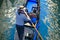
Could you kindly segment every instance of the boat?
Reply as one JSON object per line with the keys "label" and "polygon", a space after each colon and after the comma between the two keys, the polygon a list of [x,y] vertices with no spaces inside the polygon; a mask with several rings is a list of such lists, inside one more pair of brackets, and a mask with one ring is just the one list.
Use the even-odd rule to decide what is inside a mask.
{"label": "boat", "polygon": [[[40,0],[27,0],[25,5],[24,5],[28,9],[28,13],[32,12],[36,8],[37,9],[35,13],[37,14],[37,18],[38,18],[38,23],[37,22],[36,29],[30,26],[27,26],[25,27],[24,35],[26,40],[43,40],[42,37],[39,31],[38,31],[39,26],[38,25],[39,25],[39,14],[40,14]],[[36,32],[37,30],[38,32]],[[38,11],[38,12],[37,12]],[[37,13],[36,12],[37,12]],[[36,21],[37,21],[37,20]],[[40,35],[40,36],[39,36]]]}

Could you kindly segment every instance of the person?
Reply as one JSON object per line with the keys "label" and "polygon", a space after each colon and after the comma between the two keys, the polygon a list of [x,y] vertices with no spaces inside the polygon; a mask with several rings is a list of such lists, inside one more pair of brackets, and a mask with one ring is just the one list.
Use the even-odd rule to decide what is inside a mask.
{"label": "person", "polygon": [[33,13],[37,13],[37,4],[34,4],[32,8]]}
{"label": "person", "polygon": [[24,9],[24,6],[20,6],[20,7],[16,13],[16,29],[18,34],[19,40],[23,40],[24,28],[24,21],[30,21],[30,20],[24,12],[23,7]]}
{"label": "person", "polygon": [[33,23],[35,25],[37,21],[37,17],[35,13],[31,12],[30,15],[31,20]]}
{"label": "person", "polygon": [[38,14],[39,16],[38,12],[38,8],[37,4],[34,4],[32,8],[32,13],[34,13],[35,14],[37,19],[36,18],[37,22],[38,23],[39,18]]}

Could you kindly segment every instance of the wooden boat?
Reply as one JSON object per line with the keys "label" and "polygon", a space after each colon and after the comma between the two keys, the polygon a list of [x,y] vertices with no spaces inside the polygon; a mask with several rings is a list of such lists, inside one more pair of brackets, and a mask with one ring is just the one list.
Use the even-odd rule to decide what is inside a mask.
{"label": "wooden boat", "polygon": [[[38,26],[36,26],[36,29],[30,26],[27,26],[25,27],[25,32],[24,32],[24,35],[26,40],[27,39],[27,40],[42,40],[42,37],[41,37],[40,32],[38,33],[38,32],[36,32],[36,29],[37,29],[37,31],[38,31]],[[37,9],[35,13],[37,14],[38,22],[37,25],[39,25],[38,23],[39,23],[39,14],[40,14],[40,1],[39,0],[27,0],[27,2],[26,2],[25,7],[27,8],[29,13],[32,12],[36,8]],[[38,12],[37,11],[38,11]],[[37,12],[37,13],[36,13]],[[36,21],[37,21],[37,20]],[[40,36],[39,36],[40,35]]]}

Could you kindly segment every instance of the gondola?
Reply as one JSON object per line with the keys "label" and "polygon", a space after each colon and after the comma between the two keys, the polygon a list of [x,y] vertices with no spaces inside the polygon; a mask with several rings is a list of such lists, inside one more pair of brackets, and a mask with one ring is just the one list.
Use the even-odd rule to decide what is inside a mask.
{"label": "gondola", "polygon": [[[40,14],[40,0],[27,0],[25,5],[24,5],[28,10],[29,13],[32,12],[34,8],[35,9],[36,8],[37,10],[35,10],[36,15],[37,14],[37,19],[38,19],[38,22],[36,27],[36,29],[30,26],[27,26],[25,25],[25,30],[24,30],[24,38],[25,40],[42,40],[42,38],[40,32],[38,31],[38,25],[39,25],[39,14]],[[36,29],[37,29],[38,32],[36,32]],[[40,38],[38,34],[40,34]],[[36,12],[37,12],[37,13]],[[37,20],[36,20],[37,21]],[[38,33],[39,32],[39,33]]]}

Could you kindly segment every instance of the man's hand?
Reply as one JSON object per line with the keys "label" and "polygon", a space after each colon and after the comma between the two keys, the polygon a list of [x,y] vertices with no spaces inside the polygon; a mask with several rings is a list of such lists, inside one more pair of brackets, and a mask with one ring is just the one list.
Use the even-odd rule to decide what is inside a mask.
{"label": "man's hand", "polygon": [[37,26],[33,24],[31,25],[35,28]]}

